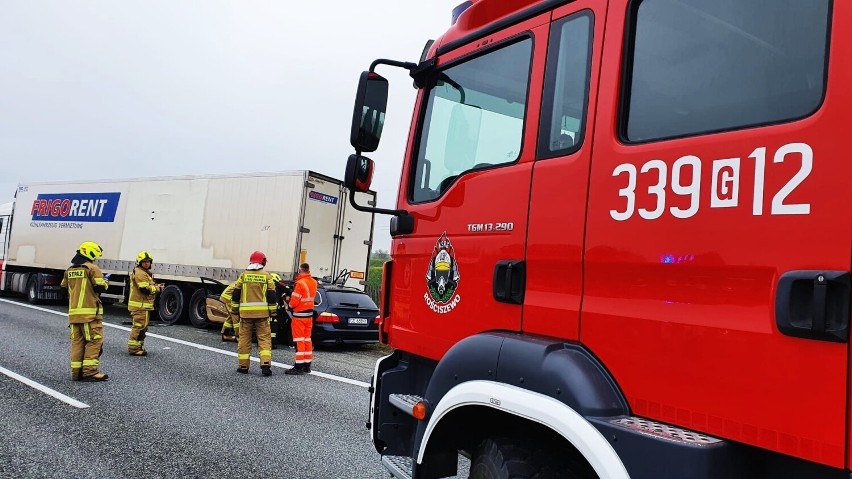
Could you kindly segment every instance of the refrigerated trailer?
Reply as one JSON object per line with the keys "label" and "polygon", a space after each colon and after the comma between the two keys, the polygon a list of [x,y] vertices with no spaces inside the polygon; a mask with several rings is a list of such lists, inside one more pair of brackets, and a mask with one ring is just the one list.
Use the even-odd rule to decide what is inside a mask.
{"label": "refrigerated trailer", "polygon": [[[0,206],[0,291],[26,294],[31,302],[64,299],[65,292],[58,287],[63,273],[81,242],[94,240],[104,248],[104,256],[96,262],[109,277],[110,289],[101,296],[110,301],[122,301],[128,292],[128,275],[134,267],[137,253],[145,249],[155,257],[152,270],[158,281],[168,284],[158,299],[159,319],[170,324],[188,316],[193,325],[206,326],[205,305],[206,291],[198,278],[205,277],[227,282],[235,279],[247,265],[250,253],[260,249],[270,258],[266,270],[280,273],[285,280],[293,279],[300,263],[309,262],[315,276],[334,279],[344,275],[346,285],[364,289],[372,239],[373,215],[353,209],[341,181],[308,170],[226,176],[196,176],[20,184],[13,202]],[[375,192],[356,193],[358,201],[375,204]]]}

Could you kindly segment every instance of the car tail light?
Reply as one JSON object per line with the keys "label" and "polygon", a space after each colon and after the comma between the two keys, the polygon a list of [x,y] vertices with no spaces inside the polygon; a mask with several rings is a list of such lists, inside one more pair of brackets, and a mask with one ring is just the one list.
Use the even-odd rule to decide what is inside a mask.
{"label": "car tail light", "polygon": [[321,323],[340,323],[340,318],[336,314],[328,312],[323,312],[317,318],[316,322]]}
{"label": "car tail light", "polygon": [[374,320],[374,324],[380,324],[381,316],[379,315],[377,315]]}

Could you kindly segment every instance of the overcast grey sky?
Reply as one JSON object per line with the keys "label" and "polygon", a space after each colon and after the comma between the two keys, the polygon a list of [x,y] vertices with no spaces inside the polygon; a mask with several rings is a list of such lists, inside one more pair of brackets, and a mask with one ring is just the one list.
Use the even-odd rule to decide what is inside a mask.
{"label": "overcast grey sky", "polygon": [[[145,1],[91,0],[0,0],[0,203],[11,200],[18,183],[64,180],[115,179],[151,176],[217,174],[309,169],[342,179],[346,157],[353,151],[347,141],[357,77],[377,57],[416,62],[427,39],[436,38],[449,27],[452,8],[463,0],[412,1],[408,0],[315,1],[265,0],[157,0]],[[380,150],[370,155],[378,163],[373,187],[378,193],[380,207],[393,207],[415,92],[404,70],[379,67],[391,83],[388,118]],[[373,248],[389,248],[388,216],[377,216]]]}

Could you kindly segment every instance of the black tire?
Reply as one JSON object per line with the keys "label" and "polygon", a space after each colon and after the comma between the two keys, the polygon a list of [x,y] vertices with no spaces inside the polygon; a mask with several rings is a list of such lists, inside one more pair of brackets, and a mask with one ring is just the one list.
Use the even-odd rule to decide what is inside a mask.
{"label": "black tire", "polygon": [[597,475],[586,465],[581,466],[573,464],[565,457],[564,453],[527,441],[509,438],[487,438],[480,443],[472,456],[469,477],[471,479],[596,479]]}
{"label": "black tire", "polygon": [[160,295],[158,303],[158,311],[160,319],[163,323],[170,325],[175,324],[185,317],[186,317],[188,306],[184,293],[177,285],[168,285],[163,290]]}
{"label": "black tire", "polygon": [[38,287],[37,276],[33,275],[29,278],[27,285],[27,299],[29,303],[34,304],[39,304],[42,302],[38,297]]}
{"label": "black tire", "polygon": [[189,302],[188,316],[191,323],[194,327],[201,329],[205,329],[212,324],[207,318],[206,306],[207,290],[204,288],[199,288],[194,291]]}

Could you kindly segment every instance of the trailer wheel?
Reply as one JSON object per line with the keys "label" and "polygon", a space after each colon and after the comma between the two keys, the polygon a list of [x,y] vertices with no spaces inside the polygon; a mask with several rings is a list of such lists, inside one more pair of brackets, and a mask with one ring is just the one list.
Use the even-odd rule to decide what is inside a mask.
{"label": "trailer wheel", "polygon": [[185,317],[187,310],[187,305],[184,293],[177,285],[168,285],[162,291],[159,298],[158,311],[160,319],[163,323],[170,325],[177,323],[181,318]]}
{"label": "trailer wheel", "polygon": [[598,477],[590,468],[573,464],[557,451],[526,441],[502,437],[504,438],[487,438],[480,443],[471,458],[469,479],[506,479],[510,478],[525,479],[594,479]]}
{"label": "trailer wheel", "polygon": [[40,302],[38,295],[38,284],[36,275],[32,275],[29,279],[27,285],[27,298],[29,303],[34,304],[39,304]]}
{"label": "trailer wheel", "polygon": [[212,323],[207,319],[206,305],[207,291],[204,287],[194,290],[189,302],[189,309],[188,313],[190,321],[194,327],[201,329],[207,328]]}

